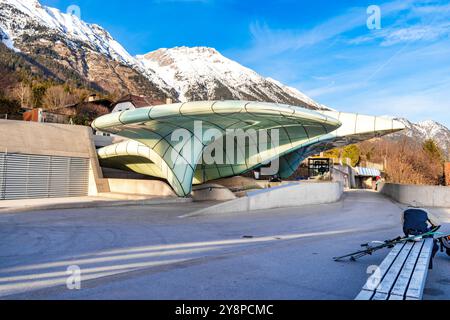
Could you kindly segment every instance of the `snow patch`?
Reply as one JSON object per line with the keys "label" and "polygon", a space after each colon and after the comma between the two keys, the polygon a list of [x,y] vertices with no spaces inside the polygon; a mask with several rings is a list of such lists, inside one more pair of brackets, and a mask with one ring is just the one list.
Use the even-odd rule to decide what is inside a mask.
{"label": "snow patch", "polygon": [[10,49],[16,51],[14,52],[19,52],[19,50],[14,47],[14,44],[12,40],[8,38],[4,38],[3,40],[2,38],[2,42]]}
{"label": "snow patch", "polygon": [[3,31],[1,27],[0,28],[0,38],[1,42],[7,46],[10,49],[16,52],[20,52],[20,50],[16,48],[15,48],[13,40],[10,37],[7,33]]}
{"label": "snow patch", "polygon": [[423,142],[426,140],[431,139],[443,150],[446,156],[450,159],[450,130],[445,126],[437,122],[432,120],[428,120],[417,123],[413,123],[405,118],[399,118],[395,119],[400,121],[408,128],[403,134],[416,139]]}

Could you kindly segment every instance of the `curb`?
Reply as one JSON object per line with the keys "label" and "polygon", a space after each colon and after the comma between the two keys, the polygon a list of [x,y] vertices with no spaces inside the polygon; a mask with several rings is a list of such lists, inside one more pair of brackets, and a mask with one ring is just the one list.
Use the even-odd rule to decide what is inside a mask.
{"label": "curb", "polygon": [[134,206],[140,206],[155,205],[189,203],[193,200],[189,198],[184,198],[164,199],[160,199],[139,200],[115,201],[89,201],[68,203],[54,204],[37,205],[31,206],[25,206],[17,208],[8,208],[0,209],[0,214],[5,214],[18,213],[38,211],[51,210],[85,209],[92,208],[103,208],[121,206],[119,207]]}

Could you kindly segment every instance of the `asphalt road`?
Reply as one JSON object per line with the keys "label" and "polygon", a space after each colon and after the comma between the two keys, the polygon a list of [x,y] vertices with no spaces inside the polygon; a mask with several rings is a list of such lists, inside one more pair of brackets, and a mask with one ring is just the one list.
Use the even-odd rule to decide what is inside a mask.
{"label": "asphalt road", "polygon": [[[343,200],[335,204],[263,211],[258,212],[184,218],[180,216],[199,209],[206,204],[190,204],[65,210],[0,215],[0,299],[233,299],[337,299],[341,300],[354,299],[367,279],[368,266],[379,264],[389,252],[384,251],[356,262],[334,263],[332,257],[359,249],[359,243],[394,238],[401,234],[400,218],[401,206],[376,193],[359,191],[346,193]],[[425,299],[450,299],[450,258],[440,253],[427,283]],[[76,284],[78,266],[81,273],[80,289],[70,290],[67,285],[68,278],[71,286]],[[443,211],[438,213],[448,223],[449,211]],[[66,273],[70,266],[75,273]]]}

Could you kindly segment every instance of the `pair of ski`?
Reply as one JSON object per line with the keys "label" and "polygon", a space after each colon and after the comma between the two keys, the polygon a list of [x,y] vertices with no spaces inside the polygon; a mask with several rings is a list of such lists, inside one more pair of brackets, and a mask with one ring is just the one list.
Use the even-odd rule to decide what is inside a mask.
{"label": "pair of ski", "polygon": [[433,238],[438,241],[442,243],[442,239],[446,239],[450,237],[450,234],[445,234],[438,232],[441,226],[436,226],[438,227],[434,227],[429,231],[420,235],[404,237],[399,237],[395,239],[389,240],[382,242],[372,242],[372,244],[378,243],[378,245],[364,244],[360,245],[365,249],[344,256],[332,258],[336,261],[341,261],[345,259],[349,259],[351,261],[355,261],[365,256],[371,255],[375,252],[381,250],[385,248],[393,248],[395,245],[407,242],[414,241],[418,241],[425,238]]}

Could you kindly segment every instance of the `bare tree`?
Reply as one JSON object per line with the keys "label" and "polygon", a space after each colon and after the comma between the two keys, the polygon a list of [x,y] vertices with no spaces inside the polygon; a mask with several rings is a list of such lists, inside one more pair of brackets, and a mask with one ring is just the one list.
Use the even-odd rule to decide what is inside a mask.
{"label": "bare tree", "polygon": [[69,91],[65,90],[64,86],[58,85],[60,86],[53,86],[47,89],[43,101],[45,109],[46,108],[51,110],[55,110],[63,107],[66,106],[69,100],[70,96]]}
{"label": "bare tree", "polygon": [[20,102],[21,107],[30,107],[31,105],[31,87],[23,82],[21,82],[13,89],[12,94],[12,96]]}
{"label": "bare tree", "polygon": [[387,176],[387,181],[392,183],[407,184],[438,185],[443,176],[443,168],[441,160],[437,157],[431,157],[429,153],[422,143],[407,137],[404,137],[398,140],[378,139],[365,142],[360,144],[361,153],[361,157],[369,161],[377,163],[386,163],[385,171]]}

